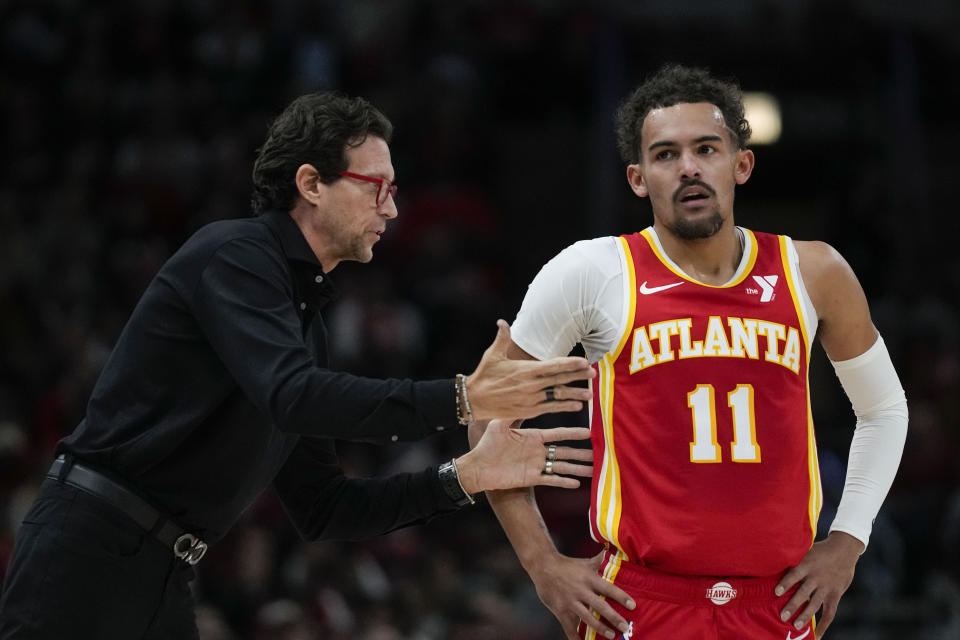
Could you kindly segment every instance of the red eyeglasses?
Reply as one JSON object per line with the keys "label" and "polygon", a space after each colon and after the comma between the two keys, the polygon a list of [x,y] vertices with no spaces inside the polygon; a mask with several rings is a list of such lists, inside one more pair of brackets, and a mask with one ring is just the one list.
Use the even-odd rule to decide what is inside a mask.
{"label": "red eyeglasses", "polygon": [[388,196],[396,197],[398,187],[390,181],[386,179],[346,171],[342,171],[338,175],[377,184],[379,184],[376,199],[376,203],[378,207],[385,203]]}

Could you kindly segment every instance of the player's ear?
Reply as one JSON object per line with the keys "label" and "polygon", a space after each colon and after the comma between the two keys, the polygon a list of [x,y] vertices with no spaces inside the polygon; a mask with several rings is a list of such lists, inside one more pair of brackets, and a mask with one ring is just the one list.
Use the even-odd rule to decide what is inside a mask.
{"label": "player's ear", "polygon": [[315,205],[319,203],[327,186],[320,181],[320,177],[316,168],[310,164],[303,164],[297,170],[295,177],[295,182],[300,196],[308,202]]}
{"label": "player's ear", "polygon": [[754,153],[748,149],[738,150],[735,165],[735,176],[736,184],[741,185],[747,181],[752,173],[755,161]]}
{"label": "player's ear", "polygon": [[647,197],[649,192],[646,186],[643,174],[642,165],[638,163],[639,164],[631,164],[627,166],[627,179],[631,189],[634,193],[640,197]]}

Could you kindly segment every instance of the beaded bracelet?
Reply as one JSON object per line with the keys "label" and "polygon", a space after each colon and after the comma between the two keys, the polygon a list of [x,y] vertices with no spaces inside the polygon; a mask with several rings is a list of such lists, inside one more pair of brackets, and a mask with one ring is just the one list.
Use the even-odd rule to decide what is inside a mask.
{"label": "beaded bracelet", "polygon": [[460,425],[466,426],[473,421],[472,411],[467,393],[466,382],[466,376],[463,374],[457,374],[455,380],[455,387],[457,399],[457,418]]}

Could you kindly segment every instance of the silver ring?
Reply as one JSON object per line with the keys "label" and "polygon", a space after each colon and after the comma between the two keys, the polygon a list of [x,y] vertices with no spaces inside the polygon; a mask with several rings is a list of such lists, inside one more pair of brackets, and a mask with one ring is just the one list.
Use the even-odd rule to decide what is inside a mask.
{"label": "silver ring", "polygon": [[553,461],[548,459],[547,459],[545,463],[545,467],[543,473],[548,475],[553,474]]}
{"label": "silver ring", "polygon": [[552,402],[556,399],[555,396],[555,392],[554,387],[549,387],[545,389],[546,397],[546,402]]}
{"label": "silver ring", "polygon": [[546,459],[549,462],[553,462],[556,458],[556,453],[557,449],[556,445],[548,445]]}

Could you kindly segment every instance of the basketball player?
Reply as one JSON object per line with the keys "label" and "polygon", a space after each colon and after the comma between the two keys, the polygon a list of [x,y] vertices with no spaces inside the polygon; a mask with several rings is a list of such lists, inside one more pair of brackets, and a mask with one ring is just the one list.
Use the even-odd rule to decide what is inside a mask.
{"label": "basketball player", "polygon": [[[594,559],[567,558],[556,551],[529,489],[489,492],[489,500],[544,602],[558,618],[568,638],[606,636],[684,640],[797,640],[824,635],[870,536],[872,523],[898,469],[907,427],[907,401],[882,339],[872,323],[864,292],[846,261],[829,245],[751,231],[734,225],[734,188],[749,180],[755,156],[746,146],[750,133],[738,87],[699,70],[670,65],[637,87],[616,114],[618,141],[631,191],[652,201],[653,225],[636,234],[578,242],[560,253],[534,278],[512,329],[513,357],[543,359],[566,354],[580,341],[599,376],[592,383],[591,423],[594,463],[589,530],[606,549]],[[808,384],[808,365],[814,338],[818,336],[857,415],[843,497],[827,538],[814,544],[822,498]],[[567,463],[547,461],[545,472],[563,472]]]}

